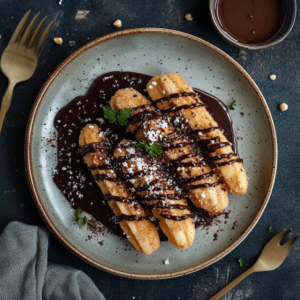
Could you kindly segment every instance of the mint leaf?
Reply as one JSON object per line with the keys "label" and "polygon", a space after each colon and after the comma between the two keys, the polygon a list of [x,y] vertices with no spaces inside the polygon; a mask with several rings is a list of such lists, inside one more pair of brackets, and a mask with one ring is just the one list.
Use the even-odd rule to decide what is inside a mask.
{"label": "mint leaf", "polygon": [[140,149],[144,148],[149,147],[149,145],[147,141],[140,141],[137,145]]}
{"label": "mint leaf", "polygon": [[87,217],[86,216],[82,218],[82,225],[85,225],[87,222]]}
{"label": "mint leaf", "polygon": [[108,120],[111,124],[115,123],[117,120],[117,116],[118,112],[107,106],[104,106],[103,108],[104,114],[104,118]]}
{"label": "mint leaf", "polygon": [[[160,155],[162,152],[161,147],[162,146],[158,144],[156,140],[150,147],[151,148],[149,152],[151,154],[149,155],[155,156]],[[148,153],[147,149],[146,150]]]}
{"label": "mint leaf", "polygon": [[151,155],[154,156],[160,155],[162,153],[161,146],[161,144],[160,146],[156,140],[150,147],[148,141],[142,141],[137,144],[137,145],[140,149],[145,148],[145,151]]}
{"label": "mint leaf", "polygon": [[88,224],[94,228],[96,228],[96,225],[89,221],[87,221]]}
{"label": "mint leaf", "polygon": [[238,261],[240,266],[243,266],[243,261],[241,257]]}
{"label": "mint leaf", "polygon": [[230,110],[234,110],[235,109],[234,106],[237,106],[236,101],[235,99],[229,106],[228,106]]}
{"label": "mint leaf", "polygon": [[79,217],[80,219],[80,216],[82,213],[83,212],[82,209],[78,208],[79,209],[76,209],[75,213],[75,217]]}
{"label": "mint leaf", "polygon": [[82,220],[82,224],[81,222],[82,225],[86,225],[87,223],[93,227],[96,228],[96,225],[87,220],[87,217],[86,216],[82,217],[81,218],[82,211],[83,213],[82,209],[78,208],[77,210],[76,208],[75,215],[75,219],[77,222],[81,220]]}
{"label": "mint leaf", "polygon": [[118,126],[126,126],[129,118],[132,112],[132,109],[130,108],[126,109],[122,111],[118,112],[107,106],[106,106],[104,107],[103,108],[104,114],[104,118],[108,120],[110,122],[108,123],[114,124],[114,123]]}
{"label": "mint leaf", "polygon": [[117,117],[118,123],[122,126],[126,126],[128,121],[128,119],[130,116],[132,112],[132,109],[130,108],[128,108],[124,110],[117,113]]}

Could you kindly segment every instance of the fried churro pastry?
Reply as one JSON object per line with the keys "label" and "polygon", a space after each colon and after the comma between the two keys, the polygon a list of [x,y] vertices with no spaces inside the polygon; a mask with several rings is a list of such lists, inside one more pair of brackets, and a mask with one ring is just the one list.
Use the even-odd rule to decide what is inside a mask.
{"label": "fried churro pastry", "polygon": [[140,201],[144,201],[148,208],[152,208],[152,212],[155,218],[159,220],[159,226],[168,238],[170,242],[180,249],[185,249],[192,245],[195,235],[195,229],[192,215],[186,200],[184,199],[180,189],[176,188],[173,180],[168,178],[160,163],[156,159],[145,154],[137,147],[135,142],[124,140],[119,143],[114,152],[114,154],[121,167],[125,177],[133,186]]}
{"label": "fried churro pastry", "polygon": [[188,86],[181,76],[175,73],[171,73],[167,75],[155,76],[147,85],[147,90],[154,103],[160,110],[164,114],[180,112],[182,116],[186,119],[193,133],[194,138],[199,141],[202,148],[205,152],[208,160],[213,170],[220,178],[224,183],[228,191],[236,195],[241,195],[247,192],[248,182],[244,168],[242,164],[243,160],[236,155],[232,150],[231,145],[223,134],[217,123],[206,109],[205,106],[195,94],[192,88]]}
{"label": "fried churro pastry", "polygon": [[82,130],[79,139],[79,144],[81,147],[81,153],[99,186],[114,213],[117,217],[118,222],[129,240],[136,249],[141,252],[148,255],[159,248],[160,242],[158,232],[156,226],[149,220],[150,214],[143,209],[141,205],[132,203],[133,201],[133,197],[128,188],[118,177],[116,170],[112,167],[110,159],[106,155],[110,145],[107,139],[96,124],[87,124]]}
{"label": "fried churro pastry", "polygon": [[127,129],[134,134],[138,141],[146,140],[150,143],[157,141],[162,145],[163,157],[163,162],[173,167],[174,171],[178,176],[178,180],[186,188],[189,197],[195,205],[209,212],[209,214],[218,214],[224,211],[228,204],[228,194],[223,184],[219,182],[216,176],[206,164],[201,155],[197,153],[197,147],[196,142],[187,137],[178,129],[172,126],[167,118],[159,113],[151,104],[151,102],[135,90],[131,88],[116,91],[116,93],[112,98],[110,104],[113,109],[119,111],[129,108],[133,109],[131,114],[130,123]]}

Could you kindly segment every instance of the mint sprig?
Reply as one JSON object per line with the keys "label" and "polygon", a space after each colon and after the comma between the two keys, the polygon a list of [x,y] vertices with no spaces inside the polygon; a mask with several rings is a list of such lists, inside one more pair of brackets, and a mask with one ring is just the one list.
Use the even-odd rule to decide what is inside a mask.
{"label": "mint sprig", "polygon": [[79,208],[75,210],[75,219],[77,222],[81,220],[82,221],[81,223],[82,225],[86,225],[87,223],[94,228],[96,228],[96,225],[89,221],[88,221],[86,216],[82,217],[81,215],[83,211],[83,210]]}
{"label": "mint sprig", "polygon": [[160,146],[156,140],[150,147],[148,141],[142,141],[137,144],[137,145],[140,149],[145,148],[145,151],[151,155],[154,156],[160,155],[162,153],[161,146],[161,144]]}
{"label": "mint sprig", "polygon": [[108,120],[110,124],[115,124],[118,126],[126,126],[128,122],[128,118],[129,118],[132,112],[132,108],[128,108],[124,110],[119,112],[114,110],[110,107],[108,106],[104,106],[106,107],[103,107],[104,114],[104,118]]}
{"label": "mint sprig", "polygon": [[228,106],[230,110],[234,110],[235,109],[234,106],[237,106],[236,101],[235,99],[229,106]]}

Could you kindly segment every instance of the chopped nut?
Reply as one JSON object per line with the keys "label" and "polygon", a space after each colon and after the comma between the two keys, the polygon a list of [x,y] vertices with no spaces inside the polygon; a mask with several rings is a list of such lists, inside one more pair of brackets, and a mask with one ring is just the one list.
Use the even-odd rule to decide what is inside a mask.
{"label": "chopped nut", "polygon": [[116,27],[121,27],[122,25],[122,24],[121,20],[117,19],[119,20],[117,20],[112,24]]}
{"label": "chopped nut", "polygon": [[281,103],[280,106],[279,105],[281,111],[286,111],[288,109],[288,105],[285,103]]}
{"label": "chopped nut", "polygon": [[59,45],[61,45],[63,43],[63,39],[59,37],[55,37],[57,38],[54,38],[54,42]]}
{"label": "chopped nut", "polygon": [[185,16],[186,20],[191,21],[193,20],[192,15],[190,14],[186,14]]}
{"label": "chopped nut", "polygon": [[276,75],[270,75],[270,80],[275,80],[276,79]]}

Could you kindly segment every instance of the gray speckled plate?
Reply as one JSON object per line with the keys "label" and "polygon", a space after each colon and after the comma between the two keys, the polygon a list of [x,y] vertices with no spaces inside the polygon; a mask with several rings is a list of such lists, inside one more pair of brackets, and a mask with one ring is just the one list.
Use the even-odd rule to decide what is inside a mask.
{"label": "gray speckled plate", "polygon": [[[84,260],[97,267],[115,274],[132,278],[151,279],[169,278],[186,274],[208,266],[223,257],[241,243],[253,228],[264,211],[274,183],[277,163],[277,146],[275,130],[271,115],[263,96],[248,74],[231,58],[219,49],[200,39],[184,33],[164,29],[146,28],[121,31],[98,39],[82,47],[64,61],[50,77],[42,88],[35,102],[28,124],[26,146],[26,157],[28,177],[36,204],[46,223],[59,240],[69,249]],[[190,86],[197,87],[218,97],[226,104],[230,104],[233,98],[237,100],[238,106],[231,114],[239,137],[239,149],[249,179],[249,191],[244,195],[238,197],[230,194],[230,203],[227,211],[231,211],[226,222],[224,215],[219,218],[220,222],[206,229],[198,229],[193,246],[182,252],[166,241],[162,243],[160,249],[150,256],[138,253],[126,240],[110,234],[97,236],[89,241],[87,228],[79,227],[74,221],[74,212],[67,201],[52,180],[52,172],[56,165],[56,149],[50,146],[56,143],[53,121],[57,111],[68,103],[76,96],[85,94],[94,79],[103,73],[117,70],[124,70],[154,75],[172,72],[179,72]],[[214,241],[214,235],[219,229],[218,238]],[[171,264],[162,263],[168,257]],[[103,246],[98,245],[102,240]]]}

